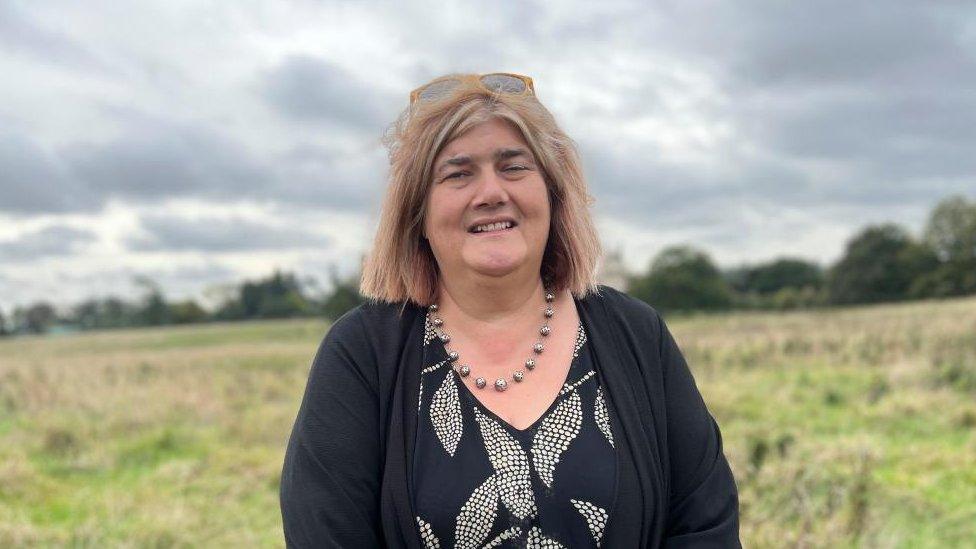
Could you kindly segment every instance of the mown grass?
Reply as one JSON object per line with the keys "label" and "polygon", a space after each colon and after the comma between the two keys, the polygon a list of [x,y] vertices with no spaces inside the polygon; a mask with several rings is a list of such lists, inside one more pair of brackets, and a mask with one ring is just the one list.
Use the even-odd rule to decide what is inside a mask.
{"label": "mown grass", "polygon": [[[310,360],[328,324],[320,321],[279,321],[122,331],[0,341],[0,546],[145,547],[224,546],[282,546],[277,488],[283,451],[302,393]],[[976,299],[792,313],[749,313],[668,319],[708,404],[723,430],[724,447],[739,484],[743,543],[750,547],[966,547],[976,538]]]}

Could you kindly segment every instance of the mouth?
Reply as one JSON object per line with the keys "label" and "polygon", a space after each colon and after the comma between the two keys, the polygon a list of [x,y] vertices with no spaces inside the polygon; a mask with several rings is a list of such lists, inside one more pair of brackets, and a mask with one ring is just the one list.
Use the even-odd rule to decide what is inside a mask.
{"label": "mouth", "polygon": [[476,236],[481,235],[496,235],[505,233],[511,231],[519,225],[515,222],[510,220],[506,220],[487,224],[475,225],[468,229],[468,233]]}

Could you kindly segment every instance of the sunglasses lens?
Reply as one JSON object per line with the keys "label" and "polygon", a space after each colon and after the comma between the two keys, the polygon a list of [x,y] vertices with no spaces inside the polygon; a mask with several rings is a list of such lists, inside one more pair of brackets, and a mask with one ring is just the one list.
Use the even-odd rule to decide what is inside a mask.
{"label": "sunglasses lens", "polygon": [[458,85],[457,80],[444,80],[435,82],[423,88],[419,93],[419,100],[424,101],[432,101],[444,96]]}
{"label": "sunglasses lens", "polygon": [[481,78],[482,84],[490,90],[503,93],[523,93],[526,89],[526,85],[524,81],[518,78],[512,76],[500,74],[490,74]]}

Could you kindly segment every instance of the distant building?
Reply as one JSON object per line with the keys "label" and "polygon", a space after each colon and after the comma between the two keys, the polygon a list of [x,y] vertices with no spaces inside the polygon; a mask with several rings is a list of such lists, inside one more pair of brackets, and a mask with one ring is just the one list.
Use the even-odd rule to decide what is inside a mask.
{"label": "distant building", "polygon": [[606,253],[598,266],[596,275],[598,283],[623,291],[627,291],[627,282],[628,274],[623,259],[623,253],[621,249],[617,248]]}

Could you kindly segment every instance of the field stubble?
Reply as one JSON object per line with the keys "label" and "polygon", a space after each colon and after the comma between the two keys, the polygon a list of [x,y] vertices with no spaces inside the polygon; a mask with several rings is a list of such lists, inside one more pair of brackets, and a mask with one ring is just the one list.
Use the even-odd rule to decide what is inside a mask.
{"label": "field stubble", "polygon": [[[284,448],[299,403],[311,358],[328,325],[320,321],[277,321],[97,333],[0,341],[0,546],[282,546],[277,488]],[[722,429],[724,448],[735,474],[740,493],[742,541],[747,547],[962,547],[976,538],[976,299],[790,313],[745,313],[668,319],[669,324],[687,358],[706,401]]]}

